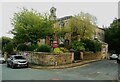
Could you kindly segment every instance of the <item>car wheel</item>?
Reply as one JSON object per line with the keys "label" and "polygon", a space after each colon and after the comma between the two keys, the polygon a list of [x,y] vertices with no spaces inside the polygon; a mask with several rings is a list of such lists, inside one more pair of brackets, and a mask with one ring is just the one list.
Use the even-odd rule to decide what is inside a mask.
{"label": "car wheel", "polygon": [[120,60],[117,60],[118,65],[120,62]]}
{"label": "car wheel", "polygon": [[27,64],[26,68],[28,68],[29,65]]}
{"label": "car wheel", "polygon": [[11,65],[12,70],[13,69],[15,68],[15,67],[13,63]]}
{"label": "car wheel", "polygon": [[28,68],[28,66],[25,67]]}
{"label": "car wheel", "polygon": [[7,67],[11,67],[10,66],[7,62]]}
{"label": "car wheel", "polygon": [[3,61],[0,63],[3,64]]}

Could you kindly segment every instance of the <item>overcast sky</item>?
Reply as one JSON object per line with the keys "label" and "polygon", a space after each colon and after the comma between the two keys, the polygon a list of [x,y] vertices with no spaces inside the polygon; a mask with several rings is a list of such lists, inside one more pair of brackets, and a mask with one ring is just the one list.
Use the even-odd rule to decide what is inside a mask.
{"label": "overcast sky", "polygon": [[66,16],[73,15],[80,13],[81,11],[87,13],[89,13],[94,16],[97,17],[97,25],[101,27],[101,26],[106,25],[104,26],[109,26],[111,22],[112,22],[114,18],[118,18],[118,3],[116,2],[4,2],[6,3],[1,3],[0,6],[3,6],[1,7],[3,8],[0,7],[2,12],[2,20],[1,19],[0,21],[2,21],[2,25],[1,24],[2,29],[1,27],[2,34],[0,34],[1,36],[5,36],[12,37],[12,36],[13,35],[6,33],[12,29],[10,18],[12,18],[15,12],[19,12],[21,10],[18,8],[26,7],[24,8],[30,9],[32,8],[36,10],[41,13],[48,12],[51,7],[55,7],[57,9],[56,13],[58,18]]}

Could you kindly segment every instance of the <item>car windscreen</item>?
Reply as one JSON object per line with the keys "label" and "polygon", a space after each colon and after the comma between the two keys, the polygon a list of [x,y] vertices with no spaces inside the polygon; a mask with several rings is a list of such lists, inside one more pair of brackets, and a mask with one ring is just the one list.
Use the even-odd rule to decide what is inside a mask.
{"label": "car windscreen", "polygon": [[26,59],[22,56],[16,56],[13,58],[18,59]]}

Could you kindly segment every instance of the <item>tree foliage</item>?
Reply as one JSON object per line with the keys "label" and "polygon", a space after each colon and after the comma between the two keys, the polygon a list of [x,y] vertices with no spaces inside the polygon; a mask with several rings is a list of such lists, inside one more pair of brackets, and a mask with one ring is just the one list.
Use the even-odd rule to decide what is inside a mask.
{"label": "tree foliage", "polygon": [[17,50],[22,51],[28,51],[28,46],[25,44],[21,44],[23,43],[17,45]]}
{"label": "tree foliage", "polygon": [[[56,33],[58,37],[62,37],[64,38],[65,36],[69,38],[70,36],[71,38],[72,46],[69,47],[71,47],[76,51],[80,51],[80,50],[84,51],[86,50],[95,52],[100,50],[101,49],[101,45],[98,45],[100,44],[94,41],[90,40],[91,39],[93,38],[94,30],[94,29],[96,26],[96,18],[93,16],[87,13],[85,13],[81,12],[81,13],[74,16],[70,18],[68,22],[69,22],[69,26],[65,26],[61,28],[62,27],[59,27],[55,28],[55,33]],[[83,42],[81,41],[85,39],[87,39],[90,41],[88,42]],[[89,44],[89,48],[88,46]],[[67,46],[68,48],[68,45]]]}
{"label": "tree foliage", "polygon": [[[74,39],[83,39],[88,38],[86,39],[91,39],[94,33],[95,21],[96,21],[94,16],[90,15],[91,14],[81,12],[80,14],[76,15],[70,19],[70,25],[73,38]],[[74,38],[75,37],[77,38]]]}
{"label": "tree foliage", "polygon": [[66,33],[69,33],[69,36],[67,36],[72,38],[72,42],[76,41],[80,39],[87,39],[85,38],[90,39],[92,38],[94,33],[94,29],[96,26],[96,17],[93,16],[87,13],[85,13],[81,12],[81,13],[71,17],[68,22],[70,24],[67,26],[65,26],[61,28],[61,27],[54,28],[55,32],[58,37],[65,37]]}
{"label": "tree foliage", "polygon": [[119,45],[120,41],[120,19],[114,19],[112,23],[111,22],[110,27],[106,28],[105,29],[105,38],[106,36],[105,40],[108,44],[109,46],[109,50],[112,50],[116,52],[116,53],[120,53],[120,43]]}
{"label": "tree foliage", "polygon": [[4,52],[4,49],[6,45],[10,42],[12,42],[12,39],[8,37],[3,36],[3,37],[0,38],[0,42],[2,51]]}
{"label": "tree foliage", "polygon": [[14,40],[18,43],[27,43],[31,42],[32,44],[36,44],[40,38],[45,38],[47,36],[51,36],[53,33],[52,25],[52,21],[50,21],[49,16],[48,14],[41,14],[36,11],[32,9],[30,10],[24,8],[19,12],[14,14],[14,17],[12,19],[12,24],[14,28],[13,28],[11,32],[14,36]]}
{"label": "tree foliage", "polygon": [[4,51],[8,53],[9,54],[11,54],[13,51],[14,47],[12,42],[8,42],[10,43],[6,44],[5,48],[4,46]]}
{"label": "tree foliage", "polygon": [[64,37],[66,33],[71,33],[71,28],[70,27],[66,27],[60,28],[62,27],[56,27],[58,28],[54,28],[54,31],[58,37]]}

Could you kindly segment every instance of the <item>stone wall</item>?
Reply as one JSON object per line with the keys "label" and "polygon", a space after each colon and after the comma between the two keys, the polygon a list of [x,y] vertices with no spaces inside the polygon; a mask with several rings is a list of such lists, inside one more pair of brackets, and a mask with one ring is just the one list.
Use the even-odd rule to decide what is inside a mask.
{"label": "stone wall", "polygon": [[[68,64],[72,63],[74,60],[74,53],[66,53],[56,54],[52,53],[38,52],[19,52],[19,54],[24,55],[28,61],[29,63],[43,66],[56,66]],[[90,52],[83,52],[82,57],[81,57],[83,61],[87,60],[102,59],[103,58],[101,52],[94,53]]]}
{"label": "stone wall", "polygon": [[94,53],[90,52],[84,52],[83,55],[83,60],[89,60],[98,59],[102,59],[102,55],[101,52]]}
{"label": "stone wall", "polygon": [[20,54],[24,55],[27,59],[29,63],[36,64],[37,65],[41,65],[50,66],[53,65],[51,66],[58,65],[62,65],[72,63],[72,53],[64,53],[58,54],[50,53],[36,52],[20,52]]}

